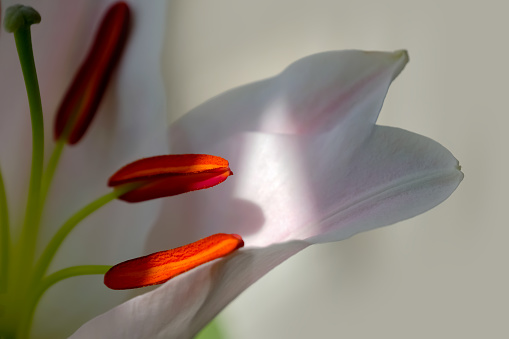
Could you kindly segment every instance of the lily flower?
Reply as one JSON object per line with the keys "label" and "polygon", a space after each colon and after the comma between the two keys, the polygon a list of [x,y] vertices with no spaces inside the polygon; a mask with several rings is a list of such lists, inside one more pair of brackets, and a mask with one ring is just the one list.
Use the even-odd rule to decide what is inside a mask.
{"label": "lily flower", "polygon": [[[117,200],[83,220],[64,241],[48,270],[50,274],[74,265],[108,265],[125,261],[111,269],[105,276],[105,284],[113,288],[130,288],[165,283],[123,303],[131,294],[107,289],[96,276],[71,278],[56,284],[43,295],[34,317],[33,338],[68,336],[82,322],[105,311],[78,329],[70,338],[189,338],[197,333],[227,304],[274,267],[310,245],[343,240],[358,233],[391,224],[421,214],[445,200],[456,188],[463,176],[453,155],[436,141],[404,130],[375,124],[389,86],[409,61],[406,51],[390,52],[336,51],[317,54],[295,62],[277,76],[234,89],[204,103],[167,127],[159,58],[164,24],[164,1],[153,1],[141,4],[129,3],[134,21],[120,63],[97,112],[84,137],[76,146],[64,150],[51,187],[47,187],[47,201],[38,242],[43,247],[73,212],[106,190],[106,181],[119,192],[116,197],[128,201],[145,201],[134,205]],[[86,54],[83,40],[92,39],[91,27],[96,27],[107,6],[85,1],[61,2],[55,11],[53,2],[38,6],[44,21],[33,31],[34,49],[39,73],[46,126],[51,126],[62,96],[80,62],[75,59]],[[26,197],[30,151],[28,129],[27,106],[21,72],[12,68],[16,61],[11,36],[1,34],[0,46],[2,74],[12,74],[7,85],[2,77],[0,124],[0,158],[12,220],[23,215]],[[161,170],[159,154],[209,154],[229,160],[226,167],[219,161],[207,169],[187,170],[192,165],[181,159],[169,161],[171,170]],[[235,175],[213,189],[173,196],[184,191],[172,181],[175,175],[199,178],[198,188],[204,188],[223,182],[233,168]],[[203,248],[224,253],[213,257],[204,256]],[[181,270],[173,271],[175,263],[184,263]]]}
{"label": "lily flower", "polygon": [[72,338],[103,336],[111,338],[191,338],[223,308],[244,290],[277,265],[310,245],[343,240],[356,234],[413,217],[439,204],[453,192],[463,177],[457,161],[447,149],[431,139],[400,129],[375,124],[389,86],[409,61],[406,51],[389,52],[333,51],[310,56],[294,63],[277,76],[235,89],[210,100],[187,114],[170,126],[169,134],[171,150],[176,153],[200,151],[228,158],[236,176],[215,190],[167,199],[146,243],[146,253],[177,246],[218,231],[238,233],[244,238],[245,247],[222,259],[207,263],[173,278],[160,287],[137,297],[93,319],[78,330]]}

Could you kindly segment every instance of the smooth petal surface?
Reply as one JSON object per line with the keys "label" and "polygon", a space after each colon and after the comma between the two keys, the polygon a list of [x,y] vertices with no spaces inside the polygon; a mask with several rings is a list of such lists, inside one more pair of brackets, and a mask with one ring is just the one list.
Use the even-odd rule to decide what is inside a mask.
{"label": "smooth petal surface", "polygon": [[303,242],[296,241],[289,243],[270,246],[261,251],[256,249],[242,249],[224,259],[219,260],[206,264],[175,278],[153,291],[137,297],[98,317],[83,326],[70,337],[73,339],[104,338],[125,338],[184,339],[192,338],[197,332],[211,320],[211,316],[218,313],[223,307],[272,268],[309,245]]}
{"label": "smooth petal surface", "polygon": [[[133,17],[131,32],[121,60],[112,77],[93,124],[79,145],[64,151],[48,200],[41,240],[47,242],[58,227],[75,211],[107,191],[106,184],[109,175],[124,164],[139,158],[168,152],[165,140],[145,140],[159,129],[166,130],[166,105],[160,67],[160,59],[163,42],[166,0],[148,2],[128,1]],[[102,16],[113,1],[25,1],[24,4],[35,7],[41,14],[42,22],[32,28],[33,44],[41,91],[45,122],[46,143],[51,146],[55,114],[63,97],[90,45]],[[25,204],[30,165],[31,146],[30,123],[26,94],[12,34],[1,32],[0,37],[0,100],[2,104],[0,115],[0,161],[9,196],[9,205],[12,209],[13,224],[19,224]],[[133,207],[120,203],[113,203],[86,220],[71,234],[57,254],[50,271],[74,265],[112,263],[141,254],[143,245],[138,239],[145,239],[148,228],[139,225],[150,225],[158,213],[159,201]],[[49,290],[43,297],[36,313],[33,331],[33,338],[54,338],[68,335],[86,320],[126,299],[129,295],[121,293],[114,295],[103,284],[100,276],[70,279]],[[1,1],[3,10],[15,1]],[[51,153],[53,147],[47,146],[46,157]],[[89,295],[95,295],[94,302],[90,302]]]}
{"label": "smooth petal surface", "polygon": [[[172,148],[180,152],[205,152],[228,158],[236,176],[214,191],[205,191],[198,195],[180,196],[165,202],[160,218],[149,239],[147,252],[172,247],[218,230],[239,233],[244,239],[247,247],[228,258],[209,263],[168,282],[160,288],[129,301],[84,325],[74,336],[79,337],[101,333],[112,338],[122,338],[127,332],[134,338],[188,338],[195,334],[227,304],[247,287],[282,261],[313,243],[341,240],[360,232],[394,223],[419,214],[438,204],[450,195],[462,179],[456,159],[441,145],[425,137],[399,129],[374,125],[389,85],[408,60],[405,52],[387,53],[370,53],[355,51],[321,53],[298,61],[278,76],[230,91],[208,102],[189,113],[171,127]],[[120,321],[124,324],[122,330],[117,328]]]}

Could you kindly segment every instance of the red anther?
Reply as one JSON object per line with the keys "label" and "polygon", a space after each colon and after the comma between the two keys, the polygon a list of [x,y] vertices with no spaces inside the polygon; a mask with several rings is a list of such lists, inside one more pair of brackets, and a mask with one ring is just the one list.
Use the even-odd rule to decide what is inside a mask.
{"label": "red anther", "polygon": [[220,233],[208,237],[187,245],[170,250],[158,252],[142,257],[126,261],[116,265],[109,270],[105,275],[104,282],[107,287],[118,290],[123,289],[130,289],[159,284],[163,283],[176,276],[215,259],[223,257],[244,246],[244,242],[240,236],[235,234],[224,234]]}
{"label": "red anther", "polygon": [[233,174],[229,167],[228,161],[220,157],[210,155],[194,154],[181,154],[179,155],[165,155],[142,159],[129,164],[125,166],[118,171],[109,179],[108,186],[113,187],[118,187],[125,184],[130,184],[137,183],[139,186],[119,197],[119,199],[129,202],[139,202],[164,197],[176,195],[196,190],[204,189],[217,185],[226,180],[227,177]]}
{"label": "red anther", "polygon": [[128,5],[123,2],[117,2],[109,8],[102,21],[89,54],[81,66],[63,100],[56,116],[54,135],[55,139],[64,137],[69,144],[75,144],[81,139],[94,117],[112,74],[119,61],[127,39],[130,17],[130,11]]}

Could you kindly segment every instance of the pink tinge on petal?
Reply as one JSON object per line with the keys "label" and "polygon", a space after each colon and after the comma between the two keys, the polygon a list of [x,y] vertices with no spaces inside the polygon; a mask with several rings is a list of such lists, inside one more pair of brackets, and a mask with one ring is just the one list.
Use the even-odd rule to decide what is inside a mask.
{"label": "pink tinge on petal", "polygon": [[55,139],[66,138],[69,144],[76,144],[83,136],[95,115],[112,74],[119,61],[127,39],[130,17],[130,11],[128,5],[124,2],[118,2],[109,8],[102,21],[89,54],[81,66],[63,100],[57,114],[54,133]]}

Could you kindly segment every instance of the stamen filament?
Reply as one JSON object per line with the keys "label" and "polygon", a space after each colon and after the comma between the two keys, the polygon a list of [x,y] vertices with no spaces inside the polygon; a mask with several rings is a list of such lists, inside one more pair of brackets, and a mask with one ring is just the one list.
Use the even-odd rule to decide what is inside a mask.
{"label": "stamen filament", "polygon": [[5,292],[7,288],[9,265],[9,254],[11,246],[9,216],[8,211],[7,196],[4,183],[1,168],[0,170],[0,293]]}
{"label": "stamen filament", "polygon": [[53,285],[61,281],[72,277],[86,275],[104,275],[113,266],[107,265],[82,265],[78,266],[74,266],[63,269],[53,273],[41,280],[34,290],[27,305],[31,305],[25,314],[24,320],[20,322],[19,328],[20,338],[28,337],[29,331],[35,310],[39,300],[44,293]]}
{"label": "stamen filament", "polygon": [[73,277],[77,276],[86,275],[94,275],[99,274],[103,275],[113,266],[109,265],[81,265],[79,266],[74,266],[63,269],[53,273],[43,279],[39,285],[37,290],[39,295],[42,295],[48,288],[62,280]]}
{"label": "stamen filament", "polygon": [[56,143],[42,178],[41,189],[40,204],[42,210],[44,207],[46,198],[50,188],[55,173],[61,156],[66,143],[65,139],[61,138]]}
{"label": "stamen filament", "polygon": [[120,196],[138,187],[138,185],[124,185],[107,194],[106,194],[90,203],[84,207],[72,216],[64,223],[53,237],[46,247],[36,265],[34,273],[34,280],[35,282],[42,278],[57,251],[69,233],[84,219],[91,214],[110,202],[116,199]]}
{"label": "stamen filament", "polygon": [[14,33],[15,40],[27,92],[31,118],[32,128],[32,158],[31,173],[24,224],[21,235],[21,251],[27,265],[31,265],[33,259],[38,232],[38,222],[40,210],[39,204],[41,181],[43,168],[44,148],[44,130],[42,106],[37,75],[35,65],[32,46],[30,26],[21,26]]}

